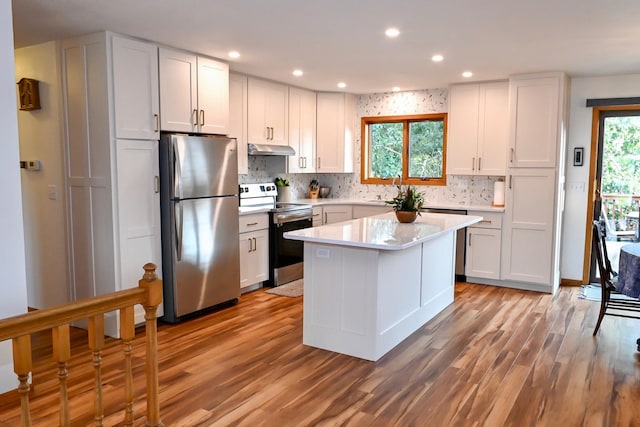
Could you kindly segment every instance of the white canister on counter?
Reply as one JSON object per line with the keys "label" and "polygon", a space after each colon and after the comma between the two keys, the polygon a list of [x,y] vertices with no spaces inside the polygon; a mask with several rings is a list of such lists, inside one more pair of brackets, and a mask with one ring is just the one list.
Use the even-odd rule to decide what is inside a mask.
{"label": "white canister on counter", "polygon": [[291,188],[290,186],[284,186],[282,187],[277,187],[278,194],[277,198],[279,202],[289,202],[293,200]]}

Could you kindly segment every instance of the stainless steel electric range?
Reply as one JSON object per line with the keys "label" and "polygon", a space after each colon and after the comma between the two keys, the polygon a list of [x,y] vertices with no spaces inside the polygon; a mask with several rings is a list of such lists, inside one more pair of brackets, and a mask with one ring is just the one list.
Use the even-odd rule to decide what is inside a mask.
{"label": "stainless steel electric range", "polygon": [[312,205],[289,202],[277,202],[277,189],[274,183],[257,183],[253,184],[240,184],[240,212],[252,212],[267,211],[269,215],[269,280],[266,285],[279,286],[303,277],[303,241],[284,239],[283,234],[289,231],[312,227]]}

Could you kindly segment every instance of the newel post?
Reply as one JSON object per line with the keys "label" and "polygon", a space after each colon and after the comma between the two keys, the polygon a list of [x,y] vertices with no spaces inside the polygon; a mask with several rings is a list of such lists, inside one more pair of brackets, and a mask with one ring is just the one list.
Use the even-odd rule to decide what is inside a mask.
{"label": "newel post", "polygon": [[146,426],[153,427],[164,425],[160,422],[159,406],[158,355],[157,354],[158,343],[157,328],[157,309],[162,300],[162,281],[157,278],[156,271],[156,265],[152,263],[148,263],[143,266],[145,272],[143,277],[139,282],[139,287],[147,290],[146,301],[144,302],[145,318],[146,342],[146,370],[147,392],[147,417]]}

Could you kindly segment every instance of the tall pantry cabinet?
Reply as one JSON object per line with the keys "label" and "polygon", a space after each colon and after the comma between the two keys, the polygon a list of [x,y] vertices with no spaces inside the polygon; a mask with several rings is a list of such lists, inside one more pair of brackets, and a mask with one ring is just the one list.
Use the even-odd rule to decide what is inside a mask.
{"label": "tall pantry cabinet", "polygon": [[[63,92],[66,127],[65,151],[71,255],[70,266],[73,295],[76,300],[116,291],[136,286],[143,273],[142,266],[149,261],[155,263],[161,276],[158,177],[159,103],[157,47],[152,44],[106,32],[66,40],[62,41]],[[105,333],[111,336],[118,336],[119,319],[115,312],[105,315]],[[144,322],[144,311],[137,306],[136,323]]]}
{"label": "tall pantry cabinet", "polygon": [[506,180],[506,200],[503,231],[501,273],[502,280],[518,282],[524,288],[553,293],[558,289],[560,279],[559,262],[561,226],[564,192],[564,163],[567,78],[562,72],[517,76],[510,78],[510,114],[508,164]]}

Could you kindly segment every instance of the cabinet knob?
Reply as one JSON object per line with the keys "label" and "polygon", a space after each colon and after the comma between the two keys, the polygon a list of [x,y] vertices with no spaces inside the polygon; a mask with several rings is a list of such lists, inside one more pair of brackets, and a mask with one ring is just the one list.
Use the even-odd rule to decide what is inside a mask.
{"label": "cabinet knob", "polygon": [[159,116],[158,114],[154,114],[155,127],[154,132],[157,133],[159,132]]}
{"label": "cabinet knob", "polygon": [[198,126],[198,111],[199,110],[195,109],[193,111],[193,126]]}
{"label": "cabinet knob", "polygon": [[200,110],[200,115],[201,121],[200,119],[201,123],[200,126],[204,126],[205,124],[205,114],[204,110]]}

